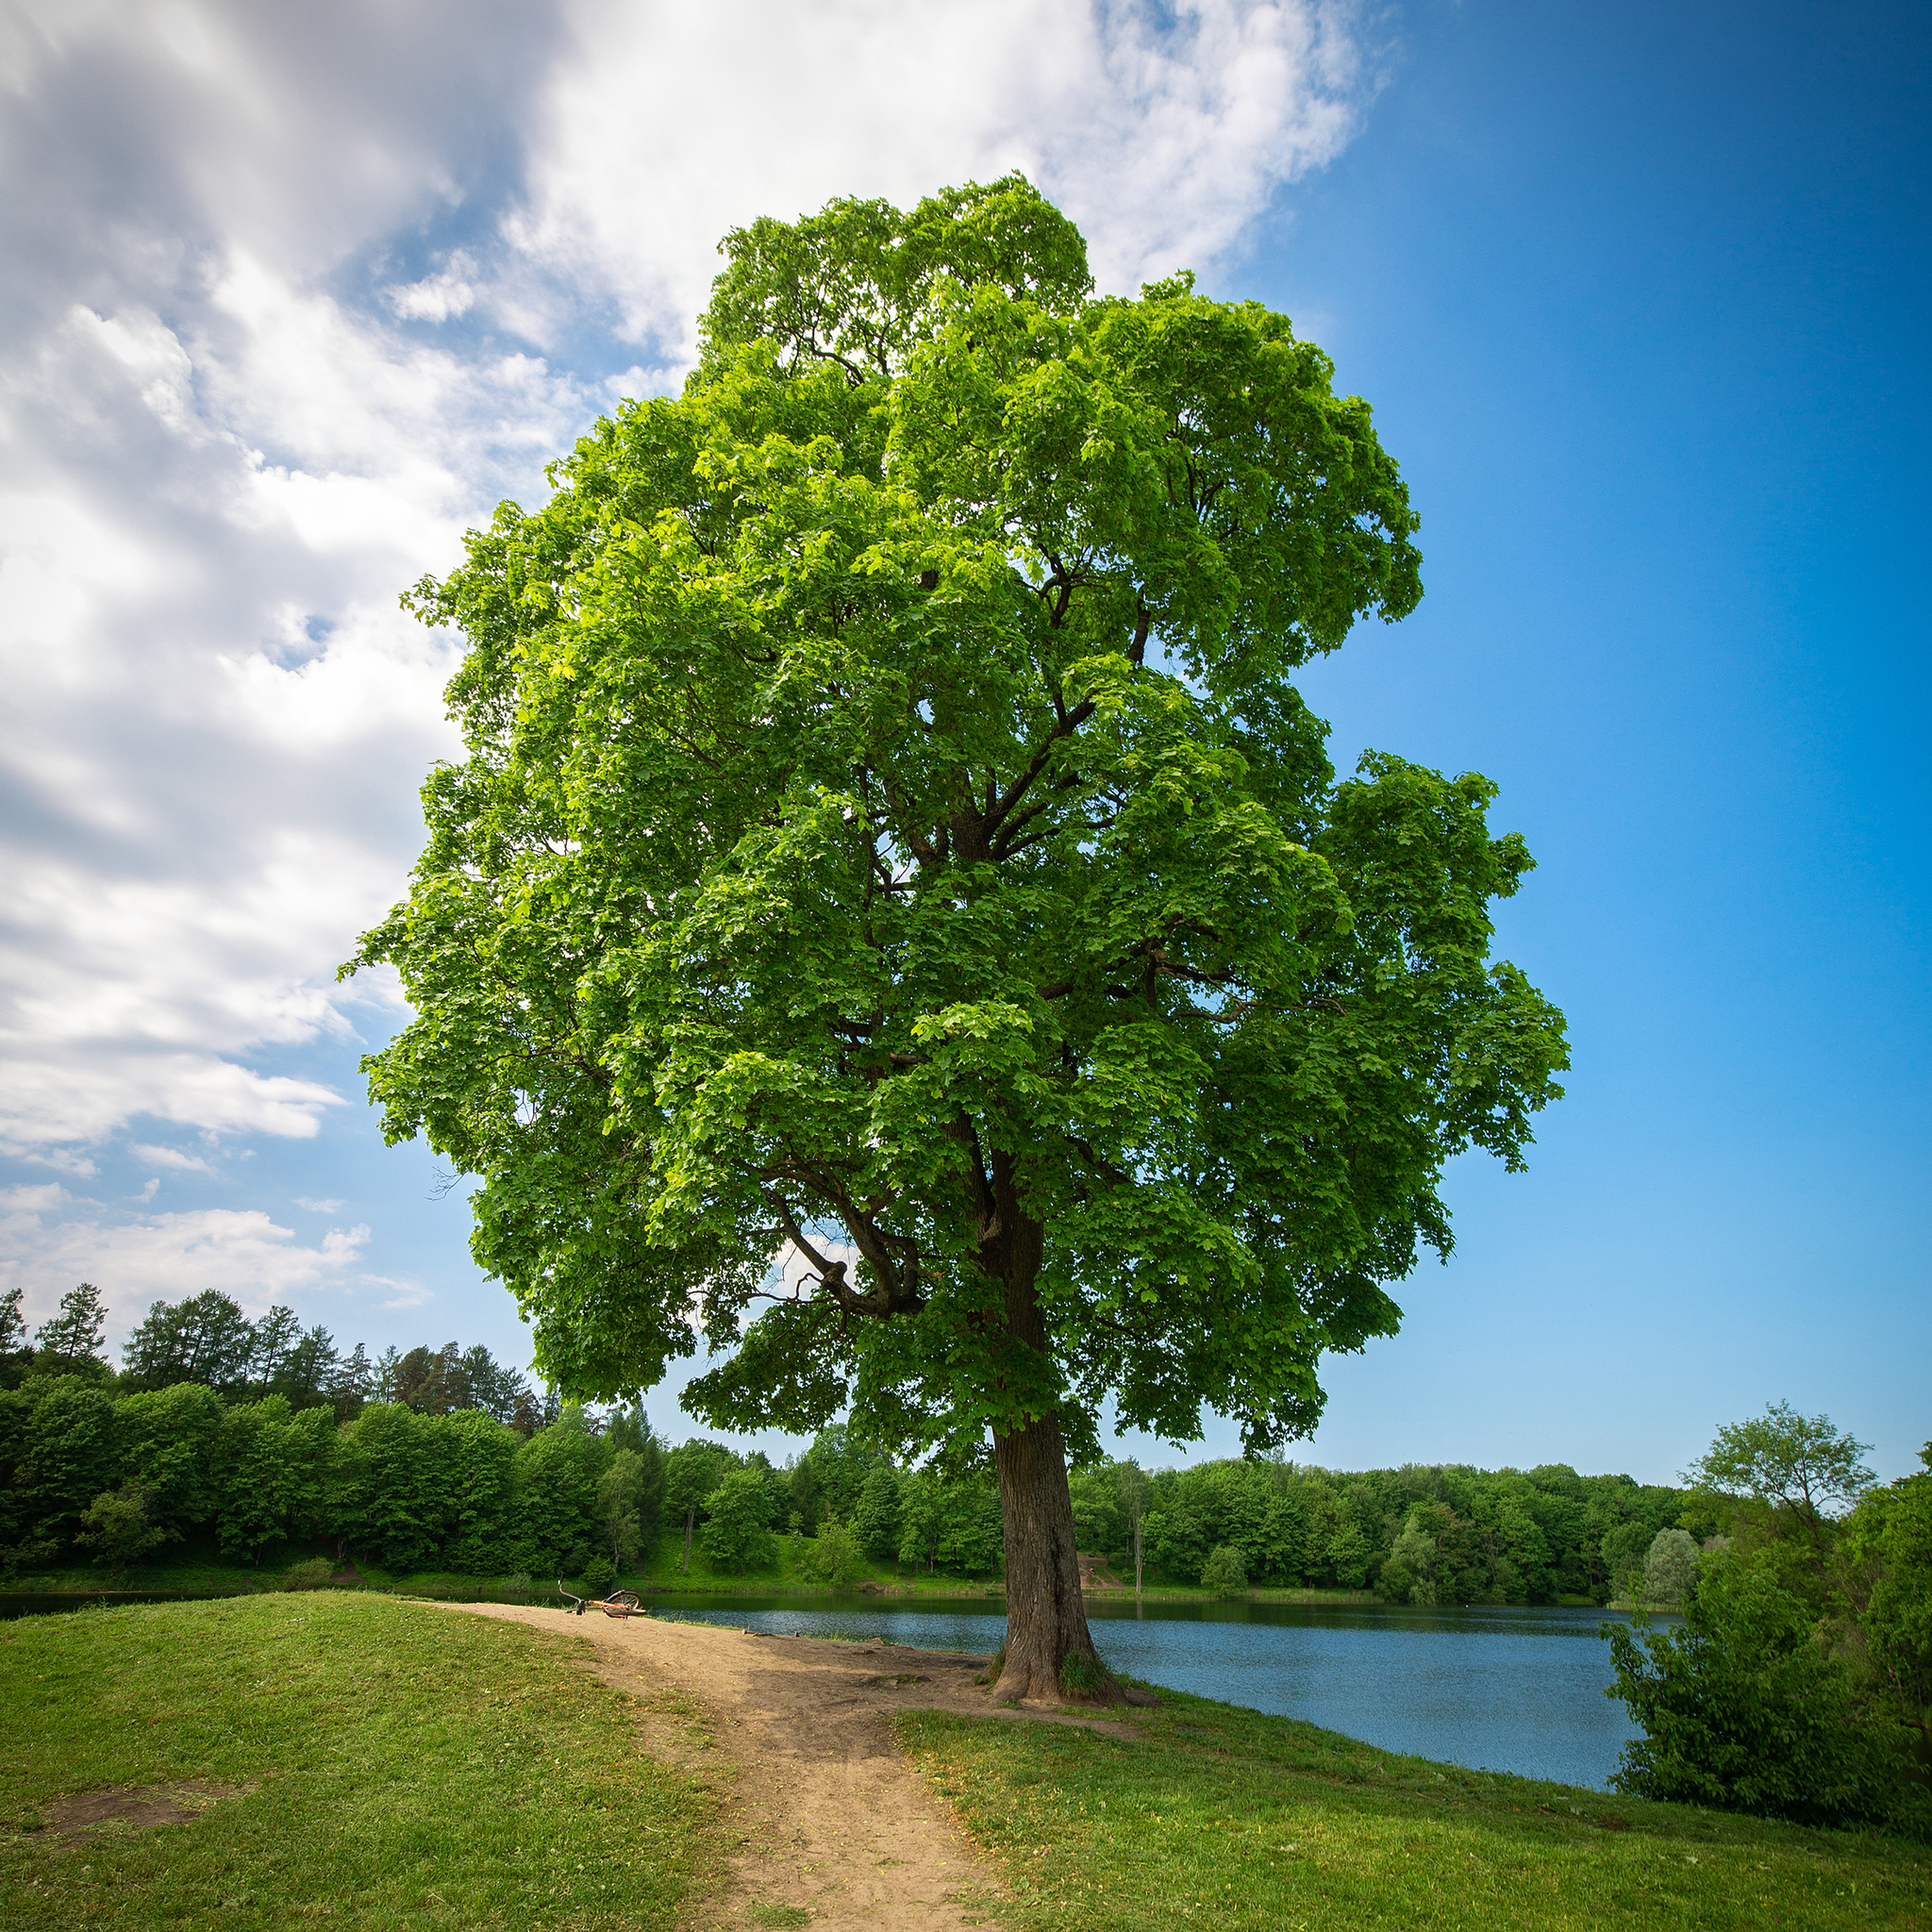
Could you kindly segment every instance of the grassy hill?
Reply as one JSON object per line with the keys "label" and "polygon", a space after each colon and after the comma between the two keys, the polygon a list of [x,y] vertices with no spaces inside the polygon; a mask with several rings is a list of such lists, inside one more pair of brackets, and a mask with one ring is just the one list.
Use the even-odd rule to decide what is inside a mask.
{"label": "grassy hill", "polygon": [[[626,1700],[575,1666],[582,1642],[357,1594],[325,1592],[97,1610],[0,1624],[0,1924],[282,1927],[325,1919],[343,1925],[411,1927],[601,1924],[658,1929],[677,1925],[687,1895],[708,1883],[712,1802],[695,1783],[627,1750]],[[65,1794],[133,1787],[198,1815],[180,1827],[80,1837],[47,1826],[47,1805]]]}

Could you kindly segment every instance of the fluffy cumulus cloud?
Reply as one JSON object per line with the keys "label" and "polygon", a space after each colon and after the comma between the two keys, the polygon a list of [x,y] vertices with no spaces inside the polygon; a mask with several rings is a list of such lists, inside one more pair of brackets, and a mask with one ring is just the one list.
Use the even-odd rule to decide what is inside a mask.
{"label": "fluffy cumulus cloud", "polygon": [[252,1316],[298,1297],[312,1301],[316,1290],[378,1300],[391,1307],[399,1284],[359,1272],[369,1230],[363,1225],[329,1229],[316,1245],[306,1245],[264,1211],[222,1209],[106,1217],[95,1204],[71,1196],[59,1183],[0,1190],[1,1287],[20,1286],[29,1317],[43,1318],[54,1309],[62,1291],[83,1278],[104,1285],[112,1341],[120,1341],[156,1299],[174,1301],[211,1288],[229,1294]]}
{"label": "fluffy cumulus cloud", "polygon": [[[400,886],[415,839],[414,786],[451,741],[439,697],[456,649],[398,611],[397,591],[458,556],[461,533],[504,495],[539,496],[542,463],[614,397],[675,382],[724,230],[761,213],[795,214],[841,192],[910,197],[948,182],[1025,168],[1084,225],[1108,285],[1224,256],[1278,188],[1343,146],[1374,87],[1374,54],[1353,9],[1321,0],[941,0],[721,1],[706,8],[628,0],[354,0],[327,8],[267,8],[244,0],[17,0],[0,19],[0,173],[34,190],[0,198],[0,629],[9,723],[0,741],[0,1154],[80,1177],[130,1134],[149,1167],[203,1171],[201,1155],[158,1152],[169,1136],[307,1138],[346,1095],[276,1057],[394,1016],[392,987],[334,985],[333,968]],[[266,1216],[73,1215],[55,1206],[35,1254],[158,1283],[187,1256],[215,1283],[245,1255],[264,1284],[329,1279],[332,1249],[304,1249]]]}

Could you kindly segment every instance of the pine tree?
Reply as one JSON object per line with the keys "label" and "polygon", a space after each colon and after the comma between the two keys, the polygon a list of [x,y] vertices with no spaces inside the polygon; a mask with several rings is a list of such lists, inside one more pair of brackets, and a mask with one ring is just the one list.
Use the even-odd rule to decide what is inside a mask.
{"label": "pine tree", "polygon": [[89,1366],[107,1367],[102,1354],[106,1315],[101,1291],[92,1283],[81,1282],[62,1296],[59,1314],[36,1330],[37,1368],[45,1373],[67,1374]]}

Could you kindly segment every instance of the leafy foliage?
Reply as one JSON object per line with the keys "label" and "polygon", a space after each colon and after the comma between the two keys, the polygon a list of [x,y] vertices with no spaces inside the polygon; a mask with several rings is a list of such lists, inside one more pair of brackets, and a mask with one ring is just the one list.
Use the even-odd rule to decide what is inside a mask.
{"label": "leafy foliage", "polygon": [[[1125,1424],[1190,1438],[1205,1400],[1238,1417],[1257,1446],[1306,1430],[1321,1408],[1317,1359],[1395,1326],[1386,1285],[1450,1239],[1436,1183],[1446,1159],[1477,1146],[1516,1166],[1564,1057],[1560,1016],[1490,949],[1490,908],[1531,865],[1521,840],[1487,830],[1491,785],[1376,755],[1338,783],[1291,675],[1368,614],[1400,618],[1420,596],[1413,512],[1361,401],[1333,394],[1328,359],[1260,307],[1208,302],[1182,276],[1129,301],[1092,298],[1079,235],[1018,177],[897,209],[863,202],[733,235],[685,394],[627,405],[577,443],[541,511],[505,505],[451,577],[419,587],[417,610],[471,644],[450,693],[466,753],[424,788],[429,836],[408,901],[366,938],[356,963],[397,966],[418,1017],[367,1069],[392,1140],[422,1135],[480,1182],[474,1248],[536,1321],[541,1360],[566,1387],[608,1395],[648,1388],[702,1330],[726,1359],[688,1396],[719,1427],[819,1428],[845,1406],[872,1439],[972,1463],[996,1434],[1056,1413],[1082,1448],[1108,1395]],[[810,1278],[746,1326],[784,1242],[807,1257]]]}
{"label": "leafy foliage", "polygon": [[[1627,1747],[1619,1776],[1624,1788],[1657,1797],[1823,1824],[1875,1824],[1932,1839],[1932,1473],[1872,1492],[1857,1443],[1822,1416],[1806,1419],[1780,1403],[1757,1421],[1724,1429],[1692,1473],[1727,1504],[1726,1535],[1712,1539],[1687,1581],[1684,1627],[1643,1638],[1611,1630],[1619,1696],[1645,1733]],[[1692,1568],[1666,1531],[1645,1571],[1654,1585],[1663,1559]]]}
{"label": "leafy foliage", "polygon": [[297,1410],[328,1403],[342,1420],[352,1419],[371,1396],[432,1415],[475,1408],[528,1432],[541,1421],[539,1403],[521,1373],[497,1363],[481,1344],[464,1350],[454,1341],[438,1349],[389,1350],[373,1365],[362,1343],[345,1357],[321,1324],[304,1331],[291,1309],[278,1305],[252,1323],[233,1297],[210,1289],[174,1304],[157,1300],[127,1338],[118,1385],[122,1390],[158,1391],[179,1384],[205,1384],[229,1402],[256,1401],[277,1394]]}
{"label": "leafy foliage", "polygon": [[1699,1549],[1694,1540],[1681,1528],[1667,1528],[1658,1532],[1646,1552],[1641,1574],[1644,1601],[1659,1605],[1677,1605],[1689,1595],[1698,1568]]}
{"label": "leafy foliage", "polygon": [[1932,1838],[1932,1807],[1907,1784],[1908,1746],[1900,1729],[1858,1723],[1852,1672],[1821,1645],[1812,1610],[1765,1566],[1737,1559],[1710,1566],[1688,1606],[1682,1629],[1652,1632],[1646,1641],[1617,1625],[1609,1630],[1619,1696],[1644,1733],[1626,1746],[1614,1782],[1639,1795],[1819,1824],[1875,1823]]}
{"label": "leafy foliage", "polygon": [[857,1574],[864,1552],[857,1536],[835,1519],[829,1519],[821,1524],[815,1538],[802,1541],[799,1552],[799,1569],[809,1579],[838,1587],[850,1582]]}
{"label": "leafy foliage", "polygon": [[124,1483],[119,1489],[101,1492],[84,1514],[76,1541],[94,1551],[96,1562],[120,1567],[137,1563],[158,1544],[165,1541],[167,1532],[153,1523],[148,1494],[137,1486]]}
{"label": "leafy foliage", "polygon": [[1211,1551],[1202,1567],[1200,1582],[1208,1594],[1220,1597],[1232,1597],[1245,1591],[1248,1582],[1245,1562],[1240,1548],[1230,1544],[1219,1544]]}
{"label": "leafy foliage", "polygon": [[1932,1774],[1932,1442],[1920,1451],[1924,1472],[1866,1493],[1843,1525],[1840,1546],[1844,1592],[1881,1702],[1904,1724],[1915,1729],[1921,1768]]}
{"label": "leafy foliage", "polygon": [[707,1497],[708,1519],[699,1540],[705,1555],[714,1563],[740,1572],[770,1566],[777,1554],[770,1527],[771,1499],[763,1471],[742,1467],[727,1473]]}
{"label": "leafy foliage", "polygon": [[1826,1540],[1826,1522],[1850,1507],[1872,1483],[1872,1473],[1860,1460],[1868,1446],[1835,1427],[1824,1415],[1805,1419],[1786,1401],[1768,1406],[1764,1416],[1720,1429],[1710,1450],[1686,1472],[1685,1480],[1733,1499],[1746,1498],[1792,1521],[1815,1548],[1822,1551]]}
{"label": "leafy foliage", "polygon": [[1128,1464],[1102,1465],[1074,1473],[1071,1484],[1081,1547],[1132,1560],[1132,1494],[1141,1497],[1146,1562],[1155,1581],[1192,1581],[1211,1548],[1225,1541],[1241,1549],[1252,1583],[1269,1587],[1371,1588],[1391,1601],[1457,1604],[1547,1601],[1558,1595],[1607,1601],[1613,1592],[1613,1556],[1641,1572],[1642,1557],[1661,1528],[1676,1524],[1685,1492],[1613,1475],[1585,1477],[1559,1464],[1524,1472],[1418,1466],[1347,1474],[1283,1461],[1241,1458],[1146,1474]]}

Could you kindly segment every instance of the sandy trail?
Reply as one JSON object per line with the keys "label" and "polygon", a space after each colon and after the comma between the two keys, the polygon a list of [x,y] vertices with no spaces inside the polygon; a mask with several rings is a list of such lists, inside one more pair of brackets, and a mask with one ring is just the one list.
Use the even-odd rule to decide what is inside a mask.
{"label": "sandy trail", "polygon": [[[1035,1710],[997,1712],[974,1679],[987,1659],[960,1653],[755,1635],[706,1624],[570,1615],[550,1609],[478,1604],[463,1610],[591,1641],[604,1680],[643,1698],[645,1743],[652,1756],[691,1770],[716,1774],[722,1753],[730,1771],[716,1782],[726,1804],[727,1839],[738,1840],[724,1894],[700,1911],[699,1926],[743,1926],[750,1907],[782,1905],[807,1909],[815,1927],[942,1932],[986,1923],[985,1905],[1007,1890],[998,1868],[973,1845],[894,1745],[889,1722],[893,1711],[926,1708],[1082,1724],[1133,1737],[1129,1726]],[[704,1721],[676,1715],[677,1693],[702,1707]]]}

